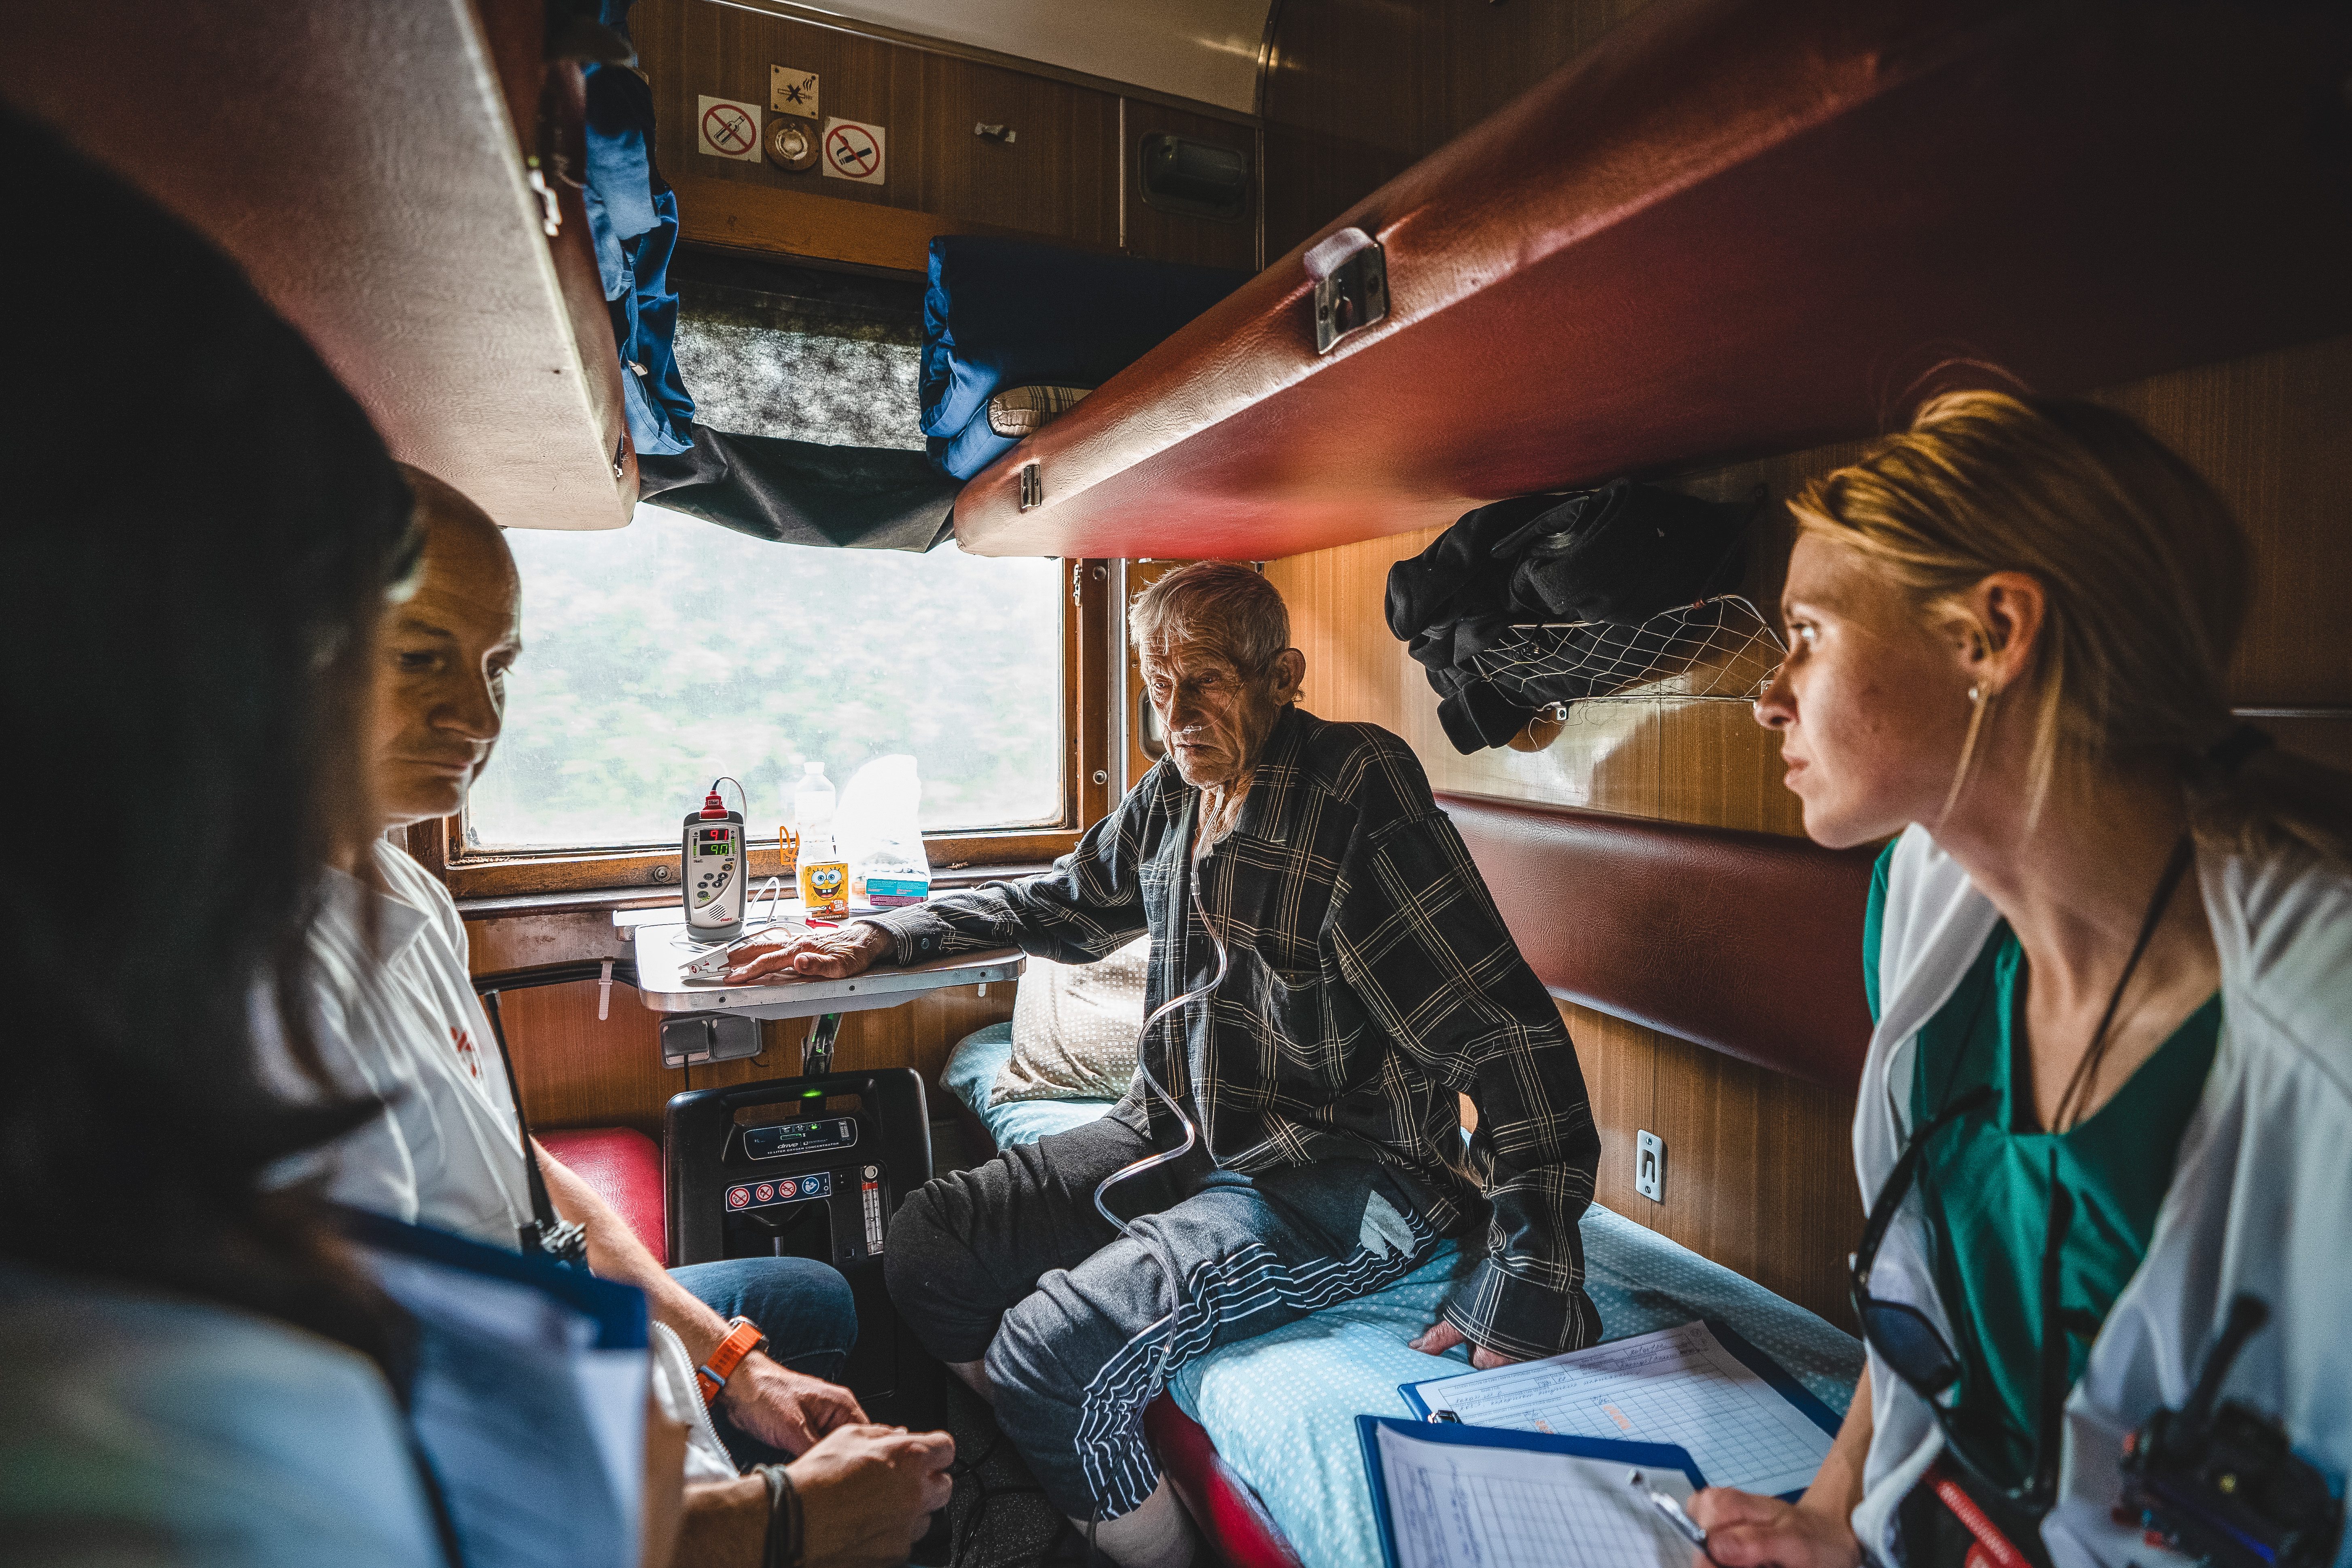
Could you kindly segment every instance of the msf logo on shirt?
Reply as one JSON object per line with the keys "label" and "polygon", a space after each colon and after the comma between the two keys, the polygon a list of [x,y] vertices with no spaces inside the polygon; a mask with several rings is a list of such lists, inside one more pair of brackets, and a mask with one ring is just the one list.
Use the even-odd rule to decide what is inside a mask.
{"label": "msf logo on shirt", "polygon": [[481,1076],[478,1049],[466,1028],[452,1026],[449,1031],[458,1059],[478,1081]]}

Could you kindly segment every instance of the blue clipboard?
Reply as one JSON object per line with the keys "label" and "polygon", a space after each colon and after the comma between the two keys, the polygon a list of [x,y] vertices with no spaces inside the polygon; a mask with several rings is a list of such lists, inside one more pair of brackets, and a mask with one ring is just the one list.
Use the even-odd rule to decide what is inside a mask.
{"label": "blue clipboard", "polygon": [[1681,1472],[1696,1491],[1707,1485],[1686,1449],[1677,1446],[1599,1439],[1360,1415],[1356,1423],[1378,1529],[1385,1568],[1398,1568],[1393,1517],[1377,1434],[1386,1426],[1415,1440],[1450,1446],[1492,1449],[1516,1449],[1626,1464],[1628,1468]]}

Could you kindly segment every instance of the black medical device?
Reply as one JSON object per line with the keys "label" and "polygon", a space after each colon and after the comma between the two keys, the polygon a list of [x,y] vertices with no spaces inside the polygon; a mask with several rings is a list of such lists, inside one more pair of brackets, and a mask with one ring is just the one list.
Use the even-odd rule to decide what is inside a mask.
{"label": "black medical device", "polygon": [[2199,1559],[2215,1568],[2324,1568],[2334,1560],[2345,1507],[2314,1467],[2294,1454],[2281,1425],[2238,1401],[2215,1403],[2228,1370],[2246,1342],[2269,1319],[2268,1308],[2253,1295],[2239,1295],[2185,1405],[2179,1410],[2160,1408],[2124,1442],[2122,1518],[2136,1517],[2152,1542]]}
{"label": "black medical device", "polygon": [[[667,1217],[674,1266],[752,1257],[805,1257],[832,1264],[850,1284],[858,1317],[859,1335],[841,1377],[876,1421],[922,1427],[939,1425],[939,1369],[897,1316],[882,1279],[891,1215],[900,1202],[931,1178],[931,1155],[927,1104],[920,1075],[909,1068],[887,1068],[836,1074],[824,1070],[830,1039],[803,1077],[687,1091],[670,1099],[665,1115],[664,1155]],[[831,1034],[815,1019],[811,1035]]]}

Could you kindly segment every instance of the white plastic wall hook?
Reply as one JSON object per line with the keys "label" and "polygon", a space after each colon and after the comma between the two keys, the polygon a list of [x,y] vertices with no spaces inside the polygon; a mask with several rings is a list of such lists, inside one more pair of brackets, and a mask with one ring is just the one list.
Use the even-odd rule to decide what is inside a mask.
{"label": "white plastic wall hook", "polygon": [[600,1022],[607,1020],[609,1014],[609,1002],[615,960],[608,958],[602,961],[599,985],[599,1005],[598,1018]]}

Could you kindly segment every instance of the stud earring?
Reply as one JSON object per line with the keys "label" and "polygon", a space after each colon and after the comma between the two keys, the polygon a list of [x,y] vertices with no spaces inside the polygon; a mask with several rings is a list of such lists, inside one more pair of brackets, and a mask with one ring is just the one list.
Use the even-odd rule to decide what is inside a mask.
{"label": "stud earring", "polygon": [[1968,690],[1968,700],[1973,704],[1980,702],[1980,690],[1979,687],[1972,685]]}

